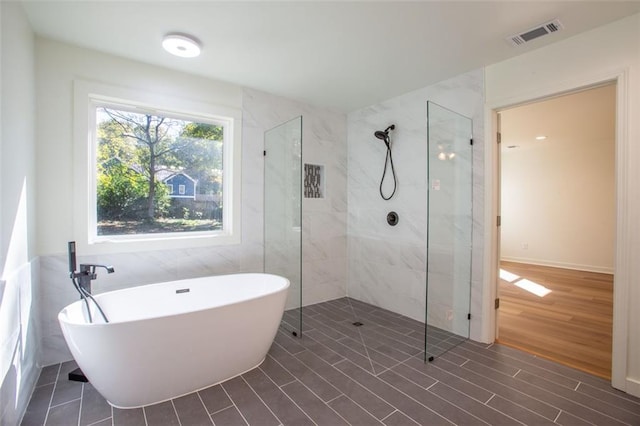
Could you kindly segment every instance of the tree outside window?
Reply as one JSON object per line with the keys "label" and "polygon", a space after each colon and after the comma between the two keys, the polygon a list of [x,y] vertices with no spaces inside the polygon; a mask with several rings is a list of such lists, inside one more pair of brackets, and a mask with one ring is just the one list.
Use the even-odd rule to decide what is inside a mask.
{"label": "tree outside window", "polygon": [[[224,127],[220,124],[145,112],[131,111],[106,105],[96,107],[97,162],[96,167],[97,235],[111,235],[211,231],[222,229],[222,186]],[[172,182],[179,182],[179,192],[190,196],[174,196]]]}

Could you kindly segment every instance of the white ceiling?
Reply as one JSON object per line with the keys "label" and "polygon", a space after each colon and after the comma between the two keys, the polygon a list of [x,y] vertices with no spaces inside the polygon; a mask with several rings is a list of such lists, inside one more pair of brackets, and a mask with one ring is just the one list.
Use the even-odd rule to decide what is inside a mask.
{"label": "white ceiling", "polygon": [[[640,1],[559,2],[553,1],[500,1],[360,2],[292,1],[288,2],[144,1],[22,1],[34,31],[41,36],[153,64],[254,88],[315,105],[347,112],[426,86],[461,73],[509,58],[627,16],[640,11]],[[170,32],[184,32],[199,38],[203,45],[202,55],[194,59],[174,58],[160,48],[162,36]],[[565,30],[541,38],[519,47],[511,47],[505,38],[559,17]]]}

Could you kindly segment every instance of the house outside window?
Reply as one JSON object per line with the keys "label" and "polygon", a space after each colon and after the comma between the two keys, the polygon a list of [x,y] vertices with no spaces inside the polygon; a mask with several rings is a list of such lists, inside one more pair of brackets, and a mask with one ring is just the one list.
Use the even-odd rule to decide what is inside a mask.
{"label": "house outside window", "polygon": [[[96,142],[97,154],[96,183],[97,235],[141,234],[216,231],[222,229],[223,189],[224,167],[223,163],[224,123],[133,108],[99,103],[96,107]],[[177,184],[178,194],[172,192]]]}
{"label": "house outside window", "polygon": [[[240,243],[241,208],[241,110],[165,95],[81,80],[74,80],[74,157],[80,160],[74,170],[74,198],[78,207],[74,210],[74,237],[83,253],[118,253],[123,251],[168,249]],[[179,185],[185,185],[185,194],[179,195]]]}

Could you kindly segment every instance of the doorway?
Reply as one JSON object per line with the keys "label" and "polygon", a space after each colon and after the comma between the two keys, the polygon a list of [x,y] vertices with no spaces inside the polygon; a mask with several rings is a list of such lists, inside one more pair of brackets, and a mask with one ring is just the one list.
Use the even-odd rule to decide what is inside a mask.
{"label": "doorway", "polygon": [[496,332],[498,341],[606,378],[611,378],[611,351],[613,304],[613,281],[615,241],[615,158],[616,84],[611,83],[502,110],[498,113],[502,140],[499,157],[501,212],[498,294],[500,299]]}

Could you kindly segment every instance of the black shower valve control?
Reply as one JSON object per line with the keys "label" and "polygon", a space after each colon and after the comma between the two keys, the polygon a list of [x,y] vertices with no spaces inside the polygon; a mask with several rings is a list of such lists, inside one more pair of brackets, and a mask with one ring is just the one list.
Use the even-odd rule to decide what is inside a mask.
{"label": "black shower valve control", "polygon": [[396,212],[392,211],[387,214],[387,222],[390,226],[394,226],[398,224],[399,218],[398,214]]}

